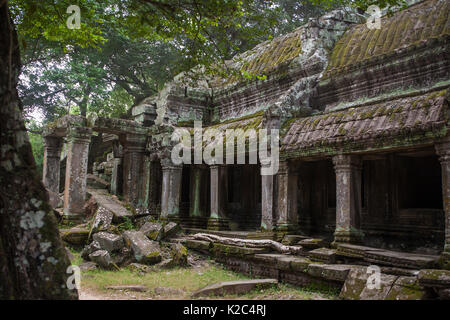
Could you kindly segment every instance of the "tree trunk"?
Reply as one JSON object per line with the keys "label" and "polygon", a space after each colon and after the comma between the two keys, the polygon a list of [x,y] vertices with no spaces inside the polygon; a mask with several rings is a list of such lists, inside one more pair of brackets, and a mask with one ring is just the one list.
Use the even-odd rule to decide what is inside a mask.
{"label": "tree trunk", "polygon": [[19,99],[16,87],[20,70],[20,56],[16,33],[9,14],[7,1],[0,1],[0,144],[1,148],[0,157],[0,299],[76,299],[78,295],[76,290],[69,290],[66,285],[68,277],[72,275],[65,272],[70,264],[58,231],[56,221],[48,202],[48,196],[39,178],[25,126]]}

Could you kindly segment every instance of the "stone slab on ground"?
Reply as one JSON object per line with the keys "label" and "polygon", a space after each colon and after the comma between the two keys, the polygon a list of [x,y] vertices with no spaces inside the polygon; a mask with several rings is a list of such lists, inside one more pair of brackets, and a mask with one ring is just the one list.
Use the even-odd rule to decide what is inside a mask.
{"label": "stone slab on ground", "polygon": [[161,249],[158,242],[149,240],[142,232],[128,230],[123,233],[123,237],[127,246],[131,248],[136,261],[146,264],[151,264],[158,263],[161,259]]}
{"label": "stone slab on ground", "polygon": [[319,249],[315,249],[308,252],[307,255],[311,260],[321,262],[332,264],[336,262],[336,252],[334,249],[324,248],[317,248]]}
{"label": "stone slab on ground", "polygon": [[210,247],[212,247],[212,243],[208,241],[196,240],[191,239],[187,239],[185,244],[187,248],[205,253],[209,252]]}
{"label": "stone slab on ground", "polygon": [[74,227],[70,229],[59,229],[62,240],[70,244],[77,245],[82,245],[86,244],[87,241],[89,236],[89,230],[82,228],[78,227]]}
{"label": "stone slab on ground", "polygon": [[418,280],[420,285],[424,287],[446,288],[450,288],[450,271],[446,270],[430,269],[421,269],[418,275]]}
{"label": "stone slab on ground", "polygon": [[100,232],[93,235],[93,240],[98,242],[98,243],[102,249],[107,251],[111,253],[114,252],[120,251],[124,246],[124,244],[122,236],[115,234],[104,232]]}
{"label": "stone slab on ground", "polygon": [[255,280],[231,281],[218,283],[207,286],[193,293],[191,297],[196,297],[205,296],[203,297],[212,296],[221,296],[229,294],[241,294],[249,292],[256,289],[261,289],[270,287],[278,285],[278,280],[274,279],[257,279]]}
{"label": "stone slab on ground", "polygon": [[137,284],[135,285],[118,285],[106,286],[105,289],[112,290],[121,290],[135,292],[145,292],[149,289],[144,285],[141,285]]}
{"label": "stone slab on ground", "polygon": [[385,250],[374,250],[372,251],[366,251],[364,256],[364,260],[371,263],[378,265],[384,265],[412,269],[423,269],[432,268],[437,265],[440,257],[439,256],[408,253]]}

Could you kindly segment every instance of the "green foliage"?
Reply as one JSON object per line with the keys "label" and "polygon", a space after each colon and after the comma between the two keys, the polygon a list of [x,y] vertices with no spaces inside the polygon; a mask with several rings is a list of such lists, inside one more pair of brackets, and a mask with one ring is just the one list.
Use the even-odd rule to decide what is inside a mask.
{"label": "green foliage", "polygon": [[129,230],[131,230],[135,229],[135,226],[132,220],[128,217],[123,217],[124,221],[119,225],[118,226],[119,231],[122,232]]}
{"label": "green foliage", "polygon": [[41,135],[39,134],[33,133],[29,133],[29,138],[32,149],[33,154],[36,164],[39,173],[42,174],[44,157],[44,150],[43,139]]}

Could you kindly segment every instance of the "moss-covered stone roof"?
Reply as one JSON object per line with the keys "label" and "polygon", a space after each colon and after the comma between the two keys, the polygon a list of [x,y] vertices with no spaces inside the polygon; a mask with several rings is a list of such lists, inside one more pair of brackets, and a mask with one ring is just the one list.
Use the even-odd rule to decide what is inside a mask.
{"label": "moss-covered stone roof", "polygon": [[363,141],[362,148],[369,147],[365,142],[378,140],[384,144],[389,143],[395,144],[399,137],[404,136],[410,139],[417,137],[428,137],[442,134],[447,128],[448,90],[430,92],[424,95],[402,98],[364,107],[356,107],[314,116],[291,120],[282,141],[281,152],[287,154],[300,156],[333,148],[340,148],[344,145],[349,145]]}
{"label": "moss-covered stone roof", "polygon": [[367,24],[361,24],[354,26],[347,31],[336,44],[332,51],[328,67],[324,77],[327,78],[331,76],[345,71],[348,66],[353,65],[378,57],[390,54],[402,49],[421,44],[431,39],[436,39],[447,38],[450,34],[450,1],[446,0],[428,0],[416,4],[404,10],[397,12],[390,17],[384,15],[381,19],[381,29],[368,29]]}

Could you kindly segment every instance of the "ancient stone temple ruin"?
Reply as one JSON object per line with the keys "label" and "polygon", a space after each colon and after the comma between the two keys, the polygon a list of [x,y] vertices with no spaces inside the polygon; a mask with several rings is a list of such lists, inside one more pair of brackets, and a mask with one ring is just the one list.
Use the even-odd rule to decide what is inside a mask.
{"label": "ancient stone temple ruin", "polygon": [[[353,14],[336,11],[309,22],[291,33],[264,43],[230,61],[229,65],[250,74],[266,75],[255,79],[208,77],[192,80],[188,73],[178,76],[156,95],[148,98],[132,109],[132,119],[121,119],[97,117],[66,116],[49,125],[45,133],[44,185],[55,194],[64,190],[64,214],[68,220],[83,217],[88,178],[109,183],[109,193],[118,195],[139,213],[148,213],[162,220],[178,221],[186,230],[206,229],[218,232],[246,232],[256,238],[281,239],[285,234],[320,238],[350,254],[356,247],[338,245],[355,244],[401,251],[440,255],[445,264],[450,262],[450,141],[448,130],[450,3],[444,0],[426,0],[382,19],[380,29],[370,29]],[[177,142],[172,141],[172,133],[179,127],[194,133],[194,121],[201,121],[204,129],[280,129],[280,161],[276,175],[260,175],[265,163],[247,164],[173,164],[170,153]],[[67,156],[61,161],[61,148],[65,142]]]}

